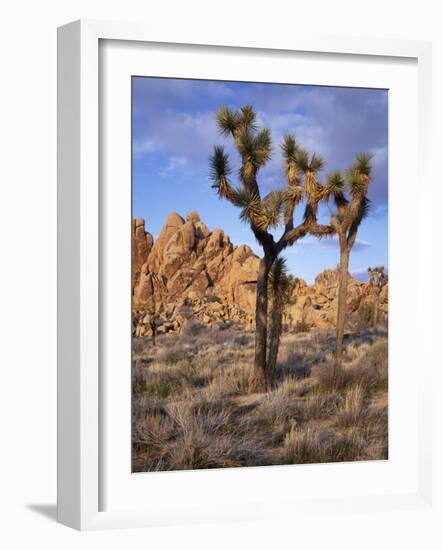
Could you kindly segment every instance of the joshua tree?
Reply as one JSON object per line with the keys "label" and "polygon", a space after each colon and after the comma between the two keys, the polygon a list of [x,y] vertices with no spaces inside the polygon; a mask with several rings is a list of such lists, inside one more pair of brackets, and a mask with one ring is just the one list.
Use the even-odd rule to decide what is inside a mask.
{"label": "joshua tree", "polygon": [[[285,165],[286,183],[285,188],[272,191],[262,199],[257,179],[258,172],[270,159],[272,151],[271,136],[268,128],[259,129],[256,122],[256,115],[251,105],[246,105],[237,111],[224,107],[219,109],[216,116],[218,126],[222,134],[231,137],[240,156],[239,184],[236,188],[229,182],[232,172],[228,155],[222,146],[214,146],[214,154],[210,157],[212,186],[217,190],[220,197],[226,199],[241,209],[240,218],[249,224],[254,236],[263,249],[263,256],[260,261],[256,289],[256,310],[254,372],[250,387],[255,391],[266,391],[272,386],[272,377],[267,365],[268,287],[269,273],[280,253],[288,246],[292,245],[299,239],[308,234],[321,236],[334,234],[333,226],[317,224],[317,212],[318,202],[324,198],[324,189],[318,182],[318,173],[323,167],[323,160],[317,155],[310,156],[305,150],[301,149],[291,134],[285,136],[281,146]],[[294,211],[296,206],[306,195],[307,204],[303,221],[294,228]],[[282,222],[284,227],[281,237],[276,241],[270,230],[278,227]],[[304,175],[304,189],[300,180]]]}
{"label": "joshua tree", "polygon": [[369,280],[369,284],[370,288],[373,293],[374,297],[374,301],[372,315],[372,326],[376,326],[378,322],[379,308],[380,295],[383,288],[387,285],[388,281],[388,275],[384,271],[384,266],[380,266],[372,268],[368,268]]}
{"label": "joshua tree", "polygon": [[[349,257],[356,240],[358,230],[362,221],[368,213],[370,201],[367,197],[368,188],[371,177],[371,155],[362,153],[357,156],[356,161],[349,170],[346,176],[339,172],[335,172],[329,175],[326,187],[328,196],[332,197],[337,207],[337,212],[331,219],[331,224],[338,235],[340,251],[339,277],[335,361],[337,365],[341,363],[346,315]],[[345,197],[345,184],[347,184],[350,195],[350,201]]]}
{"label": "joshua tree", "polygon": [[157,324],[159,317],[159,313],[156,309],[155,304],[153,304],[149,307],[148,312],[148,323],[151,330],[151,334],[153,346],[157,345],[156,344]]}

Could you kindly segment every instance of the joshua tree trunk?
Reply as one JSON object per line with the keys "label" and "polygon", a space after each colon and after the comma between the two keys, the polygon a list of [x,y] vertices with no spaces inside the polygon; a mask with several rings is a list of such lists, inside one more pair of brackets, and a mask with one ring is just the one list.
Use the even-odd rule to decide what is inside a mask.
{"label": "joshua tree trunk", "polygon": [[257,279],[256,296],[256,316],[255,339],[255,350],[253,376],[251,382],[251,390],[257,392],[266,392],[270,387],[270,379],[266,362],[267,336],[268,302],[268,282],[269,272],[272,265],[272,260],[265,255],[260,261]]}
{"label": "joshua tree trunk", "polygon": [[269,347],[268,354],[267,369],[270,381],[272,383],[275,373],[278,354],[279,348],[282,325],[282,319],[281,308],[278,303],[273,305],[273,310],[271,314],[271,327],[269,337]]}
{"label": "joshua tree trunk", "polygon": [[154,346],[156,346],[156,331],[157,329],[155,321],[154,321],[152,322],[151,322],[152,340],[153,347]]}
{"label": "joshua tree trunk", "polygon": [[340,364],[342,357],[343,348],[344,332],[346,317],[347,293],[348,278],[349,256],[350,251],[347,245],[340,243],[340,261],[339,274],[338,297],[337,316],[336,339],[336,344],[335,359],[336,365]]}
{"label": "joshua tree trunk", "polygon": [[379,294],[380,293],[376,292],[374,298],[373,316],[372,321],[372,326],[374,327],[376,326],[378,322],[379,310]]}

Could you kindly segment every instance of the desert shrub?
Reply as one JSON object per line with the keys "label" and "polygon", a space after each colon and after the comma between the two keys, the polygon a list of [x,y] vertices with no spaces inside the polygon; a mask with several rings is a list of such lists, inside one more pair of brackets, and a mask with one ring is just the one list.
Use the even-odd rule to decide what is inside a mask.
{"label": "desert shrub", "polygon": [[231,425],[232,416],[235,412],[235,406],[232,400],[228,398],[216,400],[208,399],[204,394],[190,399],[189,403],[191,412],[198,415],[216,415],[221,414],[225,415],[225,420],[230,423],[225,425],[225,429],[229,430]]}
{"label": "desert shrub", "polygon": [[198,336],[203,334],[207,329],[206,325],[196,320],[191,319],[191,320],[186,321],[181,331],[180,336],[183,338],[194,338]]}
{"label": "desert shrub", "polygon": [[336,424],[341,427],[350,427],[358,425],[362,418],[364,411],[364,390],[360,385],[350,388],[342,398],[337,411]]}
{"label": "desert shrub", "polygon": [[303,429],[297,427],[290,430],[286,436],[283,444],[282,453],[282,462],[288,464],[318,463],[350,461],[362,459],[365,442],[361,434],[355,431],[344,434],[336,434],[331,431],[323,429],[317,429],[310,427]]}
{"label": "desert shrub", "polygon": [[173,423],[166,413],[159,408],[155,409],[147,410],[146,414],[137,416],[133,422],[132,433],[132,443],[134,455],[133,467],[135,471],[148,471],[152,469],[152,465],[156,464],[158,469],[162,469],[159,460],[170,439],[173,437],[175,428]]}
{"label": "desert shrub", "polygon": [[158,464],[162,464],[162,469],[175,470],[207,468],[240,466],[250,464],[262,464],[268,462],[264,449],[260,442],[240,434],[234,434],[230,433],[231,416],[229,408],[222,407],[214,409],[203,404],[188,403],[171,404],[168,408],[170,418],[175,428],[174,436],[162,449],[161,455],[157,459],[157,463],[151,463],[150,468],[155,470]]}
{"label": "desert shrub", "polygon": [[287,385],[282,385],[265,395],[259,404],[256,410],[256,416],[263,422],[271,426],[283,422],[296,423],[299,407],[298,402],[289,394]]}
{"label": "desert shrub", "polygon": [[227,330],[233,327],[234,325],[233,321],[232,321],[228,319],[220,322],[218,325],[219,330]]}
{"label": "desert shrub", "polygon": [[142,337],[133,337],[132,344],[132,362],[135,367],[142,367],[150,364],[153,360],[154,355],[155,351],[153,348],[150,338]]}
{"label": "desert shrub", "polygon": [[299,405],[299,419],[306,421],[322,418],[331,417],[336,414],[338,405],[339,395],[335,393],[314,393],[313,395],[307,398],[301,403]]}
{"label": "desert shrub", "polygon": [[276,390],[280,392],[284,395],[290,397],[303,397],[309,393],[312,389],[312,381],[307,378],[299,379],[288,376],[281,380],[277,385]]}
{"label": "desert shrub", "polygon": [[293,327],[292,332],[296,333],[302,333],[309,332],[311,328],[311,326],[304,321],[297,321]]}
{"label": "desert shrub", "polygon": [[276,379],[282,379],[289,376],[295,379],[302,379],[310,376],[311,366],[306,359],[305,353],[295,352],[287,349],[283,349],[276,367]]}
{"label": "desert shrub", "polygon": [[370,406],[365,417],[364,435],[366,442],[366,454],[368,459],[377,460],[384,460],[388,459],[388,410],[387,403]]}
{"label": "desert shrub", "polygon": [[373,344],[362,346],[354,351],[354,356],[353,360],[349,366],[349,374],[352,384],[361,386],[367,396],[376,391],[386,391],[388,384],[388,349],[386,340],[379,340]]}
{"label": "desert shrub", "polygon": [[247,394],[249,393],[250,383],[252,369],[251,364],[237,363],[219,370],[215,375],[210,384],[206,389],[206,395],[216,399],[228,396]]}
{"label": "desert shrub", "polygon": [[361,303],[357,311],[358,313],[359,318],[368,326],[371,321],[373,314],[373,304],[366,302],[361,302]]}
{"label": "desert shrub", "polygon": [[144,420],[147,416],[152,415],[167,416],[166,409],[164,405],[164,400],[152,398],[151,396],[141,395],[133,397],[132,402],[132,415],[133,419],[140,419]]}
{"label": "desert shrub", "polygon": [[221,345],[232,343],[233,339],[233,335],[231,331],[227,329],[229,328],[226,323],[222,323],[216,327],[213,327],[212,332],[210,336],[210,343],[220,346]]}
{"label": "desert shrub", "polygon": [[134,395],[141,394],[145,391],[146,387],[146,384],[144,372],[140,369],[133,369],[132,374],[132,392]]}
{"label": "desert shrub", "polygon": [[188,401],[179,402],[170,404],[167,408],[169,416],[173,421],[184,437],[193,432],[196,427],[201,428],[203,432],[208,432],[214,435],[222,433],[230,420],[230,410],[226,408],[209,408],[203,403]]}
{"label": "desert shrub", "polygon": [[215,358],[206,356],[197,356],[189,360],[182,360],[177,363],[177,367],[179,367],[179,373],[188,384],[195,387],[203,387],[211,381],[214,375],[217,365]]}
{"label": "desert shrub", "polygon": [[132,351],[134,355],[139,355],[143,354],[146,350],[146,338],[140,337],[133,337],[132,340]]}
{"label": "desert shrub", "polygon": [[181,388],[181,383],[180,379],[175,379],[171,380],[165,379],[161,379],[159,380],[155,380],[151,382],[145,382],[145,388],[144,392],[148,395],[151,395],[163,398],[166,398],[175,393]]}
{"label": "desert shrub", "polygon": [[363,460],[367,458],[366,454],[366,442],[360,430],[352,429],[345,433],[332,437],[329,443],[328,448],[329,457],[328,462],[345,462],[350,461]]}
{"label": "desert shrub", "polygon": [[284,464],[296,464],[311,463],[326,462],[328,457],[326,451],[327,447],[326,442],[327,435],[326,432],[310,428],[302,429],[295,427],[288,432],[284,440],[282,452],[282,460]]}
{"label": "desert shrub", "polygon": [[335,343],[335,334],[332,330],[326,329],[312,329],[309,334],[310,338],[310,341],[315,348],[321,347],[322,351],[333,351],[333,347]]}
{"label": "desert shrub", "polygon": [[151,366],[142,368],[134,368],[132,371],[132,387],[133,395],[145,395],[154,397],[165,398],[172,394],[180,392],[183,380],[179,372],[176,367],[176,364],[172,365],[158,362],[154,362]]}
{"label": "desert shrub", "polygon": [[350,331],[354,333],[359,333],[368,329],[370,323],[359,315],[358,311],[354,311],[356,312],[348,313],[346,320],[346,328]]}
{"label": "desert shrub", "polygon": [[246,346],[251,344],[252,342],[252,338],[250,335],[242,334],[243,335],[234,336],[232,342],[234,346]]}
{"label": "desert shrub", "polygon": [[189,350],[188,350],[178,343],[173,344],[171,343],[159,350],[156,356],[156,360],[165,364],[172,364],[176,363],[181,360],[185,359],[189,357]]}
{"label": "desert shrub", "polygon": [[181,332],[179,342],[190,352],[196,353],[206,347],[214,345],[232,344],[234,336],[232,331],[227,329],[230,328],[224,323],[216,325],[207,325],[200,323],[197,321],[187,322]]}
{"label": "desert shrub", "polygon": [[359,357],[359,367],[363,369],[372,370],[377,373],[379,378],[387,378],[388,374],[388,343],[386,338],[375,342],[370,347],[368,351]]}
{"label": "desert shrub", "polygon": [[311,373],[316,380],[319,387],[322,391],[331,392],[339,391],[345,387],[350,383],[351,379],[349,371],[341,366],[335,365],[332,360],[330,361],[326,361],[317,365],[313,366]]}
{"label": "desert shrub", "polygon": [[381,379],[378,373],[374,370],[358,364],[356,366],[352,366],[349,370],[349,372],[352,384],[353,384],[359,387],[363,390],[365,394],[369,395],[371,391],[376,391],[380,384]]}
{"label": "desert shrub", "polygon": [[252,441],[246,437],[240,438],[229,435],[214,438],[203,432],[197,427],[184,438],[180,436],[171,444],[169,444],[160,459],[164,470],[178,470],[201,469],[233,467],[252,465],[264,465],[272,463],[265,450],[259,441]]}

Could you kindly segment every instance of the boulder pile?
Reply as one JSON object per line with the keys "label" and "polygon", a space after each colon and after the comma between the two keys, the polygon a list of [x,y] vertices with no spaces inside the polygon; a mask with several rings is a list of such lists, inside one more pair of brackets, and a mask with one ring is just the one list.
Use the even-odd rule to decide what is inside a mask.
{"label": "boulder pile", "polygon": [[[253,330],[255,310],[255,290],[259,259],[248,245],[234,246],[227,235],[220,229],[209,230],[195,211],[188,214],[186,220],[176,213],[170,213],[156,241],[146,229],[144,219],[134,219],[132,230],[132,282],[133,304],[133,331],[136,336],[150,335],[153,319],[159,332],[180,331],[184,324],[194,319],[202,323],[226,326],[234,322],[244,324],[246,328]],[[333,269],[327,269],[317,276],[313,285],[309,286],[305,281],[298,279],[289,303],[285,309],[284,320],[289,330],[298,326],[329,328],[335,325],[337,306],[337,272]],[[348,310],[352,312],[361,312],[372,300],[369,285],[349,277]],[[383,289],[380,299],[380,311],[382,317],[387,315],[387,288]]]}

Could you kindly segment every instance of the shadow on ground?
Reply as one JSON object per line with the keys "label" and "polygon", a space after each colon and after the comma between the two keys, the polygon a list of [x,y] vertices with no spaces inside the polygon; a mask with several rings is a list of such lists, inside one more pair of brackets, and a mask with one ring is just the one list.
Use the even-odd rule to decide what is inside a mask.
{"label": "shadow on ground", "polygon": [[57,506],[54,504],[26,504],[26,508],[52,521],[57,521]]}

